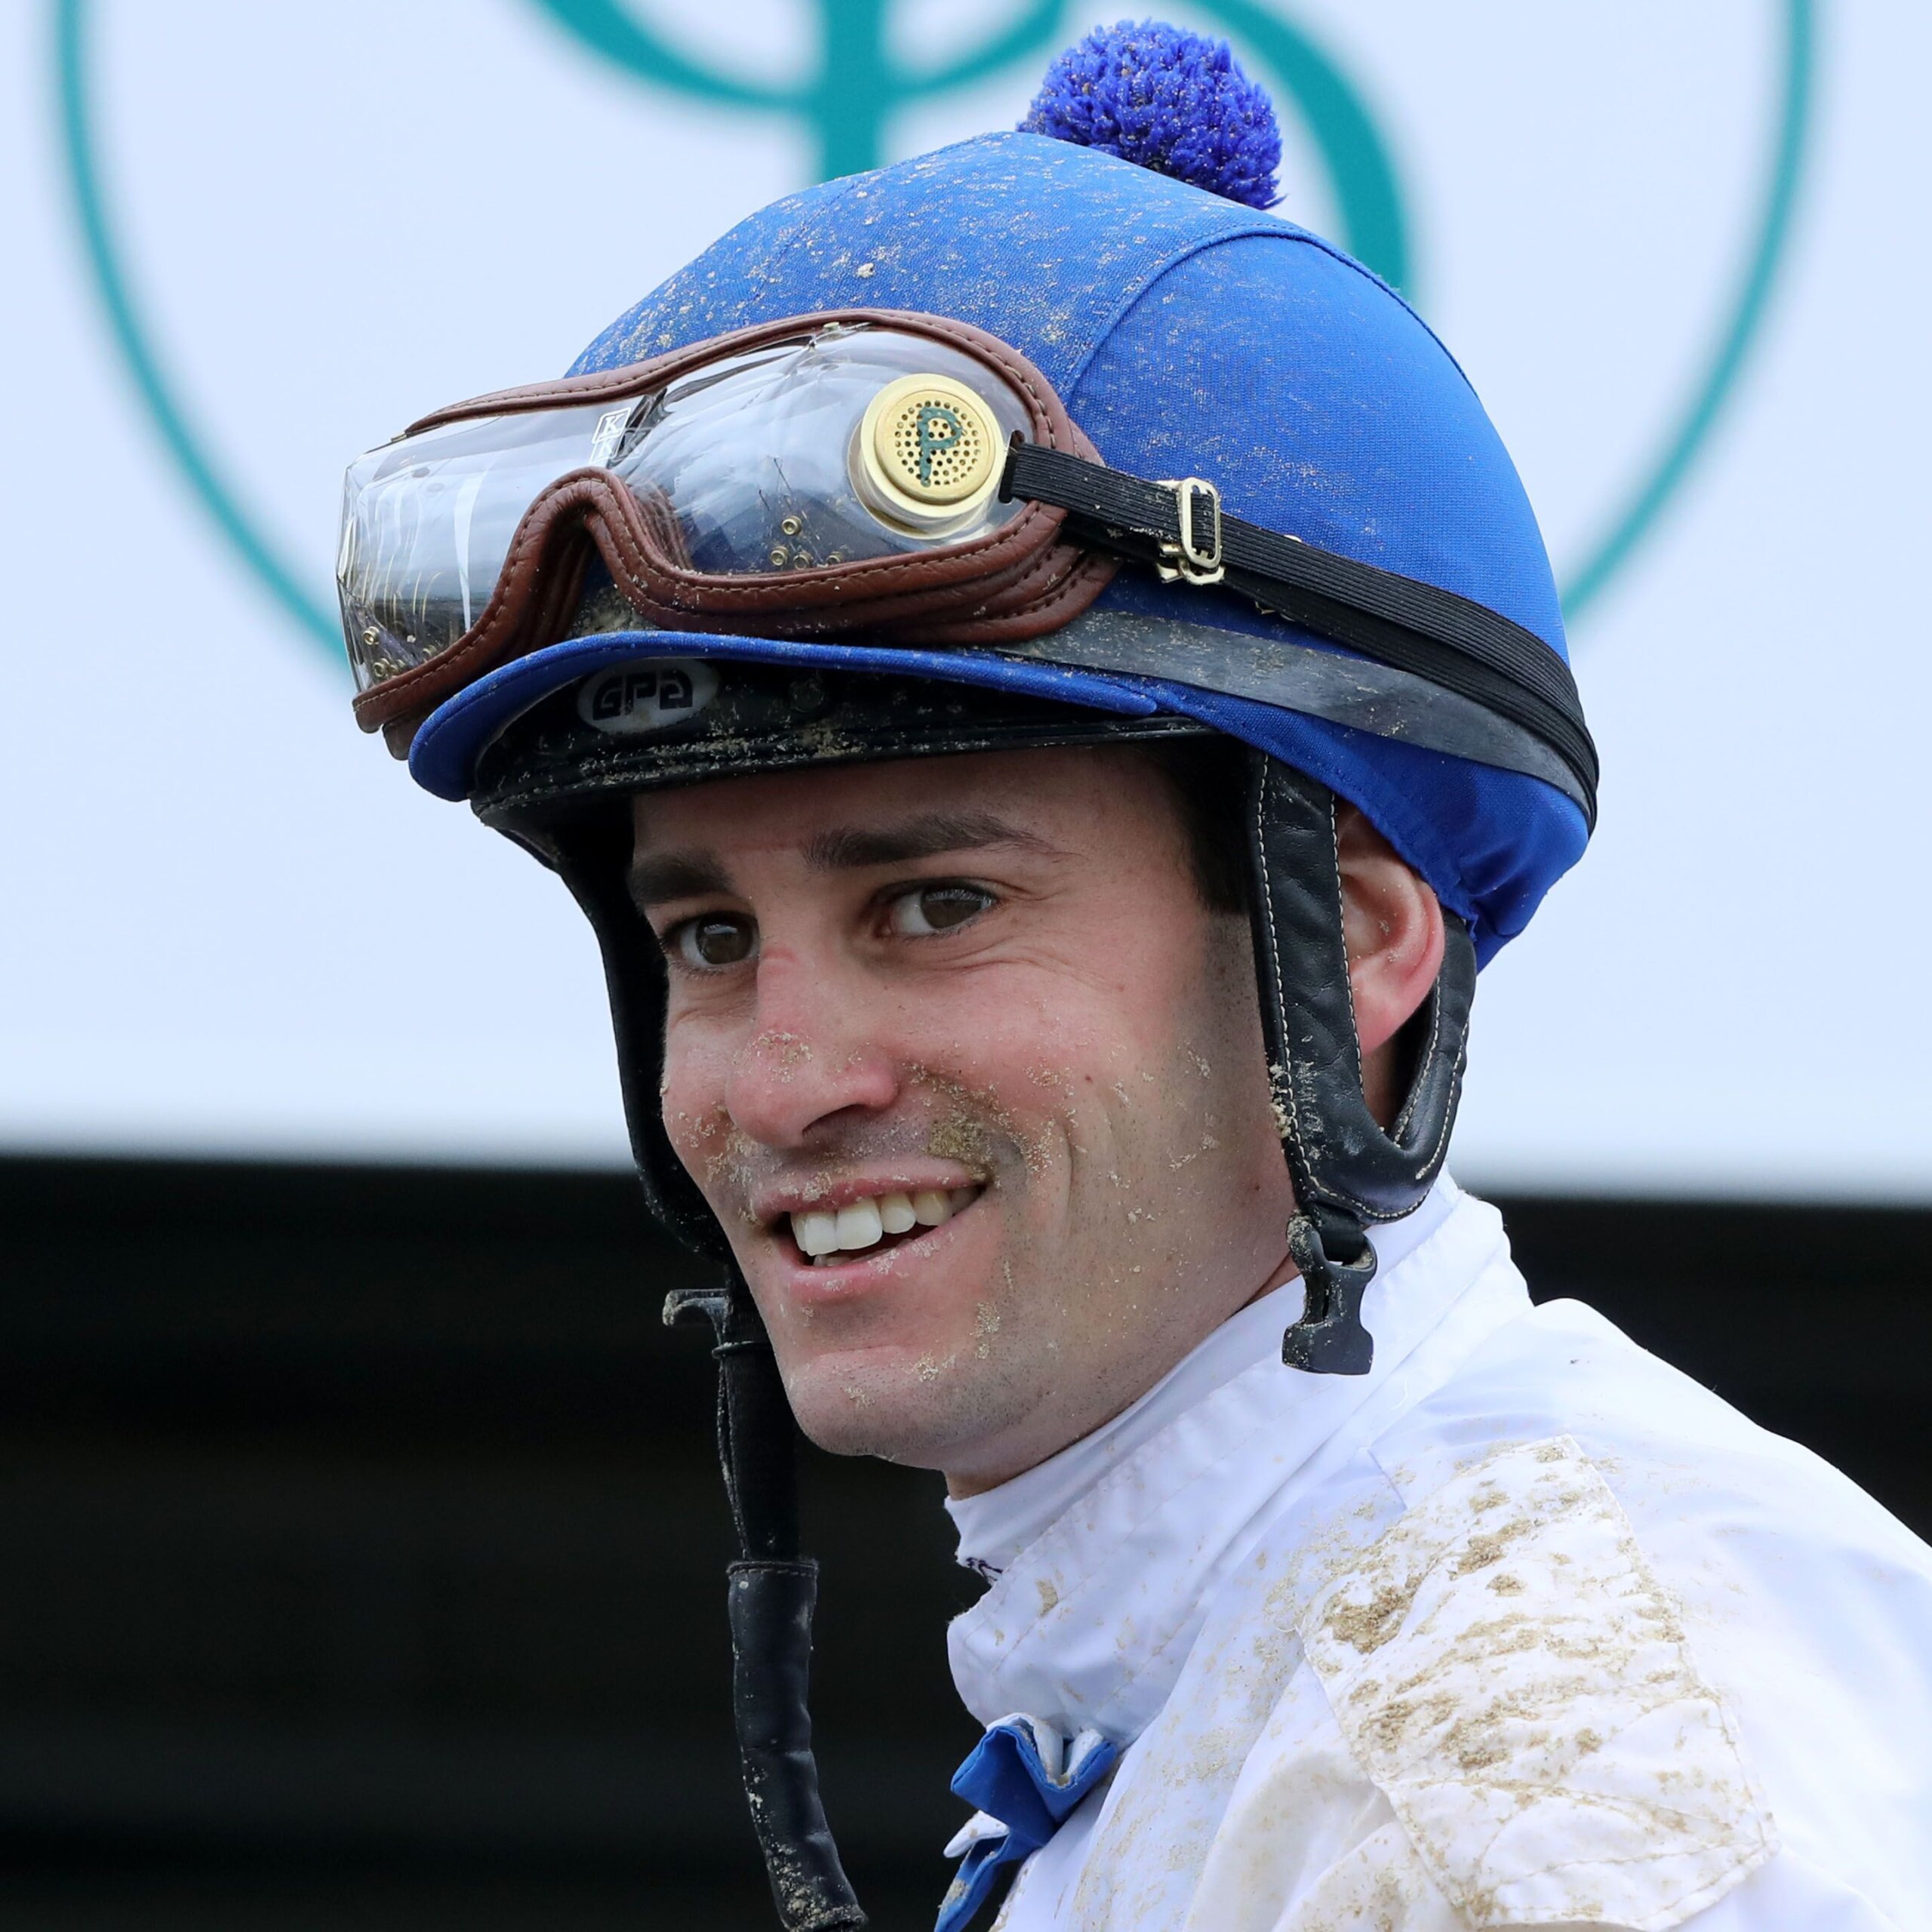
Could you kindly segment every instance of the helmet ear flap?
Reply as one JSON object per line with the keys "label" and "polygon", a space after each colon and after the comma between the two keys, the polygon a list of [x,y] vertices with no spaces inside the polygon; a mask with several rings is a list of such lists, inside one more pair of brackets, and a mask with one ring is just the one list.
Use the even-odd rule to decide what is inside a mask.
{"label": "helmet ear flap", "polygon": [[1446,912],[1444,959],[1421,1017],[1426,1027],[1402,1105],[1388,1131],[1373,1117],[1365,1097],[1345,943],[1335,794],[1318,782],[1251,749],[1247,801],[1252,931],[1262,1024],[1275,1115],[1298,1208],[1288,1238],[1308,1290],[1305,1314],[1284,1337],[1284,1360],[1313,1373],[1364,1374],[1372,1362],[1373,1343],[1358,1318],[1361,1298],[1375,1271],[1366,1226],[1404,1217],[1420,1204],[1441,1170],[1460,1094],[1476,964],[1465,922]]}
{"label": "helmet ear flap", "polygon": [[663,1073],[667,983],[665,963],[655,937],[627,887],[632,835],[626,814],[608,811],[583,817],[561,832],[518,835],[521,841],[560,875],[592,926],[600,947],[612,1018],[623,1109],[633,1156],[651,1211],[684,1246],[708,1260],[728,1266],[731,1256],[721,1228],[673,1149],[663,1123],[660,1091]]}

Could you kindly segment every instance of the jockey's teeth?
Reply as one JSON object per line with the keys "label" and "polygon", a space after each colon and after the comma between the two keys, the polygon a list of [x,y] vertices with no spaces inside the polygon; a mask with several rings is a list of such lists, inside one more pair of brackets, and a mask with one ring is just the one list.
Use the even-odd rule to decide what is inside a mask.
{"label": "jockey's teeth", "polygon": [[875,1245],[884,1235],[909,1233],[916,1226],[934,1227],[943,1224],[977,1197],[980,1187],[973,1185],[950,1190],[926,1189],[915,1192],[894,1192],[850,1203],[835,1211],[816,1209],[795,1212],[789,1217],[795,1241],[804,1256],[817,1263],[840,1252],[860,1251]]}
{"label": "jockey's teeth", "polygon": [[875,1199],[866,1198],[839,1209],[836,1217],[836,1233],[840,1249],[856,1250],[872,1247],[881,1238],[883,1230],[881,1215]]}
{"label": "jockey's teeth", "polygon": [[795,1239],[801,1251],[809,1257],[835,1251],[838,1244],[835,1214],[817,1211],[792,1214],[791,1219]]}

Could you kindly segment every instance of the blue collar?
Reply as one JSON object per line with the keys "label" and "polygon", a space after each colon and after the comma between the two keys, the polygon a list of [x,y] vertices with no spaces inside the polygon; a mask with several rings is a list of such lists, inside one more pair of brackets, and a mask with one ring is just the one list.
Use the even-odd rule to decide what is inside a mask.
{"label": "blue collar", "polygon": [[1079,1803],[1110,1773],[1119,1758],[1118,1746],[1094,1730],[1085,1730],[1069,1744],[1051,1728],[1024,1715],[1015,1714],[992,1724],[953,1776],[951,1789],[977,1808],[976,1816],[948,1848],[965,1853],[939,1911],[935,1932],[961,1932],[989,1897],[1001,1869],[1022,1862],[1050,1840]]}

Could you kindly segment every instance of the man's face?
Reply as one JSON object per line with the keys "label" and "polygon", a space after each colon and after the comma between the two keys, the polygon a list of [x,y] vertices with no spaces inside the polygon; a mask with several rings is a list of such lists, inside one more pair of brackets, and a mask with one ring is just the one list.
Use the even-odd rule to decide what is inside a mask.
{"label": "man's face", "polygon": [[1291,1198],[1272,1118],[1244,920],[1203,907],[1168,780],[1130,752],[1060,749],[964,756],[727,780],[638,801],[632,890],[664,945],[670,977],[663,1114],[673,1144],[724,1228],[771,1333],[792,1404],[805,1432],[824,1447],[943,1469],[958,1489],[981,1487],[1026,1468],[1118,1411],[1227,1315],[1281,1275]]}

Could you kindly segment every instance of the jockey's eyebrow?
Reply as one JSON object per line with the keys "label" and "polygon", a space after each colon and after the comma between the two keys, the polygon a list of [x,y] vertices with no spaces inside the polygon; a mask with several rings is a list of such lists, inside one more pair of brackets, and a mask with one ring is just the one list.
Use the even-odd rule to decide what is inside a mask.
{"label": "jockey's eyebrow", "polygon": [[681,899],[731,893],[732,888],[730,875],[721,861],[707,851],[641,856],[634,860],[627,876],[629,897],[641,911]]}
{"label": "jockey's eyebrow", "polygon": [[815,835],[803,848],[807,864],[815,870],[829,872],[891,865],[956,852],[1008,846],[1059,857],[1060,849],[1033,832],[991,813],[931,811],[878,828],[835,827]]}
{"label": "jockey's eyebrow", "polygon": [[[991,813],[934,811],[917,814],[894,824],[875,827],[834,827],[814,835],[801,848],[805,863],[814,872],[835,872],[893,865],[954,853],[1009,847],[1061,857],[1060,849],[1032,831]],[[715,854],[702,850],[640,855],[632,862],[628,879],[630,897],[641,911],[681,899],[731,894],[735,890],[729,869]]]}

